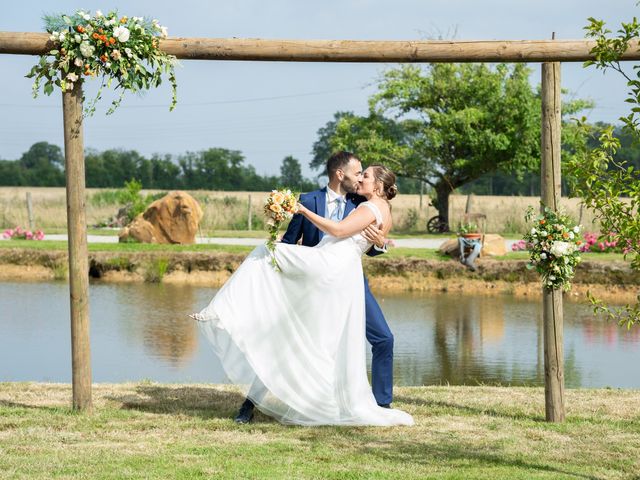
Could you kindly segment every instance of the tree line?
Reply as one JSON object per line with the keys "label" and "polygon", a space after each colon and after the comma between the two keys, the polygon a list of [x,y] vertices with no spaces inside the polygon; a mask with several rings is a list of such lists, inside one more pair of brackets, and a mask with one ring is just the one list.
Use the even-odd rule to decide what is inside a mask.
{"label": "tree line", "polygon": [[[148,158],[134,150],[113,149],[102,151],[88,150],[85,155],[86,185],[91,188],[120,188],[127,182],[135,179],[146,189],[222,190],[227,191],[266,191],[281,186],[286,186],[299,191],[309,191],[317,188],[317,182],[303,177],[300,161],[290,155],[281,160],[280,175],[259,175],[252,165],[247,165],[241,151],[219,148],[211,148],[197,152],[191,152],[175,157],[168,155],[154,155]],[[65,186],[64,157],[61,147],[45,142],[36,142],[17,160],[0,160],[0,186]]]}
{"label": "tree line", "polygon": [[[145,189],[186,189],[264,191],[280,186],[286,186],[302,192],[318,188],[317,181],[303,177],[300,162],[292,156],[285,157],[282,162],[279,175],[259,175],[254,167],[246,164],[241,152],[219,148],[212,148],[204,151],[179,156],[176,160],[172,155],[154,155],[148,158],[133,150],[108,150],[101,152],[91,150],[86,153],[86,181],[89,188],[119,188],[132,179],[138,180]],[[37,142],[17,160],[0,160],[0,186],[64,186],[64,157],[60,147],[46,142]],[[482,175],[458,188],[460,194],[533,196],[540,196],[540,174],[537,168],[518,175],[497,171]],[[622,144],[615,156],[617,161],[624,161],[640,170],[640,145],[620,126],[615,126],[613,134]],[[414,179],[399,177],[398,182],[400,193],[420,193],[420,182]],[[596,122],[587,141],[590,148],[597,144],[597,136],[610,125]],[[567,179],[563,178],[563,194],[568,193]],[[423,184],[423,192],[429,194],[431,189]],[[316,161],[315,168],[322,168]]]}

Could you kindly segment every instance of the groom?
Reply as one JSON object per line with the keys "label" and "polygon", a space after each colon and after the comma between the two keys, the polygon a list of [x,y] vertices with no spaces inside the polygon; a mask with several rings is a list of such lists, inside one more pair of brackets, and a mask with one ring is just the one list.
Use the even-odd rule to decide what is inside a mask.
{"label": "groom", "polygon": [[[326,168],[329,179],[327,187],[300,196],[300,203],[318,215],[334,220],[339,221],[365,199],[357,194],[358,187],[362,180],[362,163],[353,153],[341,151],[334,154],[328,159]],[[379,406],[389,408],[392,400],[393,378],[393,336],[378,304],[370,291],[366,277],[364,281],[366,316],[366,338],[372,346],[372,388],[374,396]],[[283,243],[296,244],[301,240],[302,245],[313,247],[320,242],[323,232],[301,215],[294,215],[282,239]],[[371,225],[362,232],[364,237],[374,245],[367,253],[370,257],[386,252],[385,238],[377,227]],[[248,423],[253,417],[254,404],[246,398],[234,420],[238,423]]]}

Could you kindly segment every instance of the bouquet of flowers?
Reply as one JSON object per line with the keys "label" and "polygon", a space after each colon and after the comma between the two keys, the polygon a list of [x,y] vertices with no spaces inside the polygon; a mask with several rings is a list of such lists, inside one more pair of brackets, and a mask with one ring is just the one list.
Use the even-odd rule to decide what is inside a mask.
{"label": "bouquet of flowers", "polygon": [[288,189],[272,190],[265,202],[264,209],[264,213],[267,219],[266,224],[269,236],[266,244],[272,255],[272,264],[276,271],[281,271],[274,256],[275,248],[275,244],[278,232],[281,226],[284,221],[291,218],[298,210],[298,205],[296,197],[289,188]]}
{"label": "bouquet of flowers", "polygon": [[137,92],[161,85],[163,72],[168,74],[172,89],[171,111],[175,107],[177,100],[176,92],[177,86],[174,70],[176,58],[159,50],[159,39],[167,37],[167,29],[155,20],[139,17],[119,16],[116,10],[105,15],[98,10],[93,16],[81,9],[73,15],[49,15],[44,17],[46,30],[51,34],[50,39],[56,47],[40,57],[39,61],[26,76],[34,79],[33,94],[36,98],[41,88],[49,96],[57,85],[62,91],[72,90],[77,82],[81,82],[83,77],[102,77],[103,82],[96,96],[85,108],[85,114],[92,115],[105,83],[108,88],[114,79],[117,83],[116,87],[121,89],[120,97],[113,102],[107,114],[113,113],[120,103],[126,91]]}
{"label": "bouquet of flowers", "polygon": [[[575,273],[575,268],[580,261],[580,247],[583,242],[580,238],[581,227],[573,224],[568,216],[545,207],[543,214],[535,217],[534,224],[530,231],[523,237],[530,250],[530,261],[527,268],[536,270],[542,277],[544,287],[548,289],[560,289],[569,290],[571,280]],[[533,210],[530,206],[525,216],[527,221],[531,221],[535,215]]]}
{"label": "bouquet of flowers", "polygon": [[12,239],[39,240],[43,240],[45,235],[43,231],[39,230],[34,231],[26,230],[18,226],[12,229],[7,229],[2,233],[3,238],[8,239]]}

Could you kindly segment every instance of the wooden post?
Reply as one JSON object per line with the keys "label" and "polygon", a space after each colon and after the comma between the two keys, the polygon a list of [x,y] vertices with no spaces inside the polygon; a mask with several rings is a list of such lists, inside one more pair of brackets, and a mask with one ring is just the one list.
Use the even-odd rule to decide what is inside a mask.
{"label": "wooden post", "polygon": [[32,197],[31,192],[26,192],[26,202],[28,218],[29,228],[32,232],[35,228],[34,218],[33,214]]}
{"label": "wooden post", "polygon": [[465,209],[465,214],[467,214],[471,213],[473,201],[473,194],[471,193],[467,195],[467,197]]}
{"label": "wooden post", "polygon": [[[239,38],[168,38],[160,41],[160,49],[179,58],[197,60],[322,62],[364,62],[399,63],[494,62],[583,62],[594,58],[590,51],[597,45],[594,40],[481,40],[477,41],[461,40],[452,41],[406,40],[383,41],[365,40],[303,40]],[[55,46],[48,33],[0,31],[0,54],[42,55],[48,52]],[[633,40],[621,56],[621,60],[640,60],[639,41]]]}
{"label": "wooden post", "polygon": [[90,341],[89,332],[88,276],[88,255],[85,208],[85,171],[83,145],[83,120],[82,87],[81,82],[77,82],[72,90],[63,92],[63,104],[67,214],[69,263],[70,308],[71,326],[73,408],[77,410],[92,410]]}
{"label": "wooden post", "polygon": [[[560,63],[556,62],[542,63],[542,122],[541,149],[542,153],[541,164],[541,199],[544,206],[557,210],[559,204],[561,180],[560,176],[561,148],[561,128]],[[557,289],[550,290],[543,286],[543,314],[545,377],[545,408],[547,421],[560,422],[565,420],[564,399],[563,319],[563,302],[562,291]]]}
{"label": "wooden post", "polygon": [[248,196],[248,230],[251,231],[252,229],[252,198],[250,193]]}

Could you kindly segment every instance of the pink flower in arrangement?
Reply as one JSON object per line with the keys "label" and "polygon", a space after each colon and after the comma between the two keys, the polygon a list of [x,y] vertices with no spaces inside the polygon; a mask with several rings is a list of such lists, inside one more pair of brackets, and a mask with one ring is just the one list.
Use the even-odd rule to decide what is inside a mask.
{"label": "pink flower in arrangement", "polygon": [[12,229],[6,229],[3,233],[3,238],[8,239],[12,238],[14,234],[14,230]]}
{"label": "pink flower in arrangement", "polygon": [[37,240],[43,240],[45,236],[43,231],[39,230],[37,230],[34,235],[34,239]]}
{"label": "pink flower in arrangement", "polygon": [[25,233],[25,239],[29,240],[33,239],[33,233],[31,231],[27,230]]}

